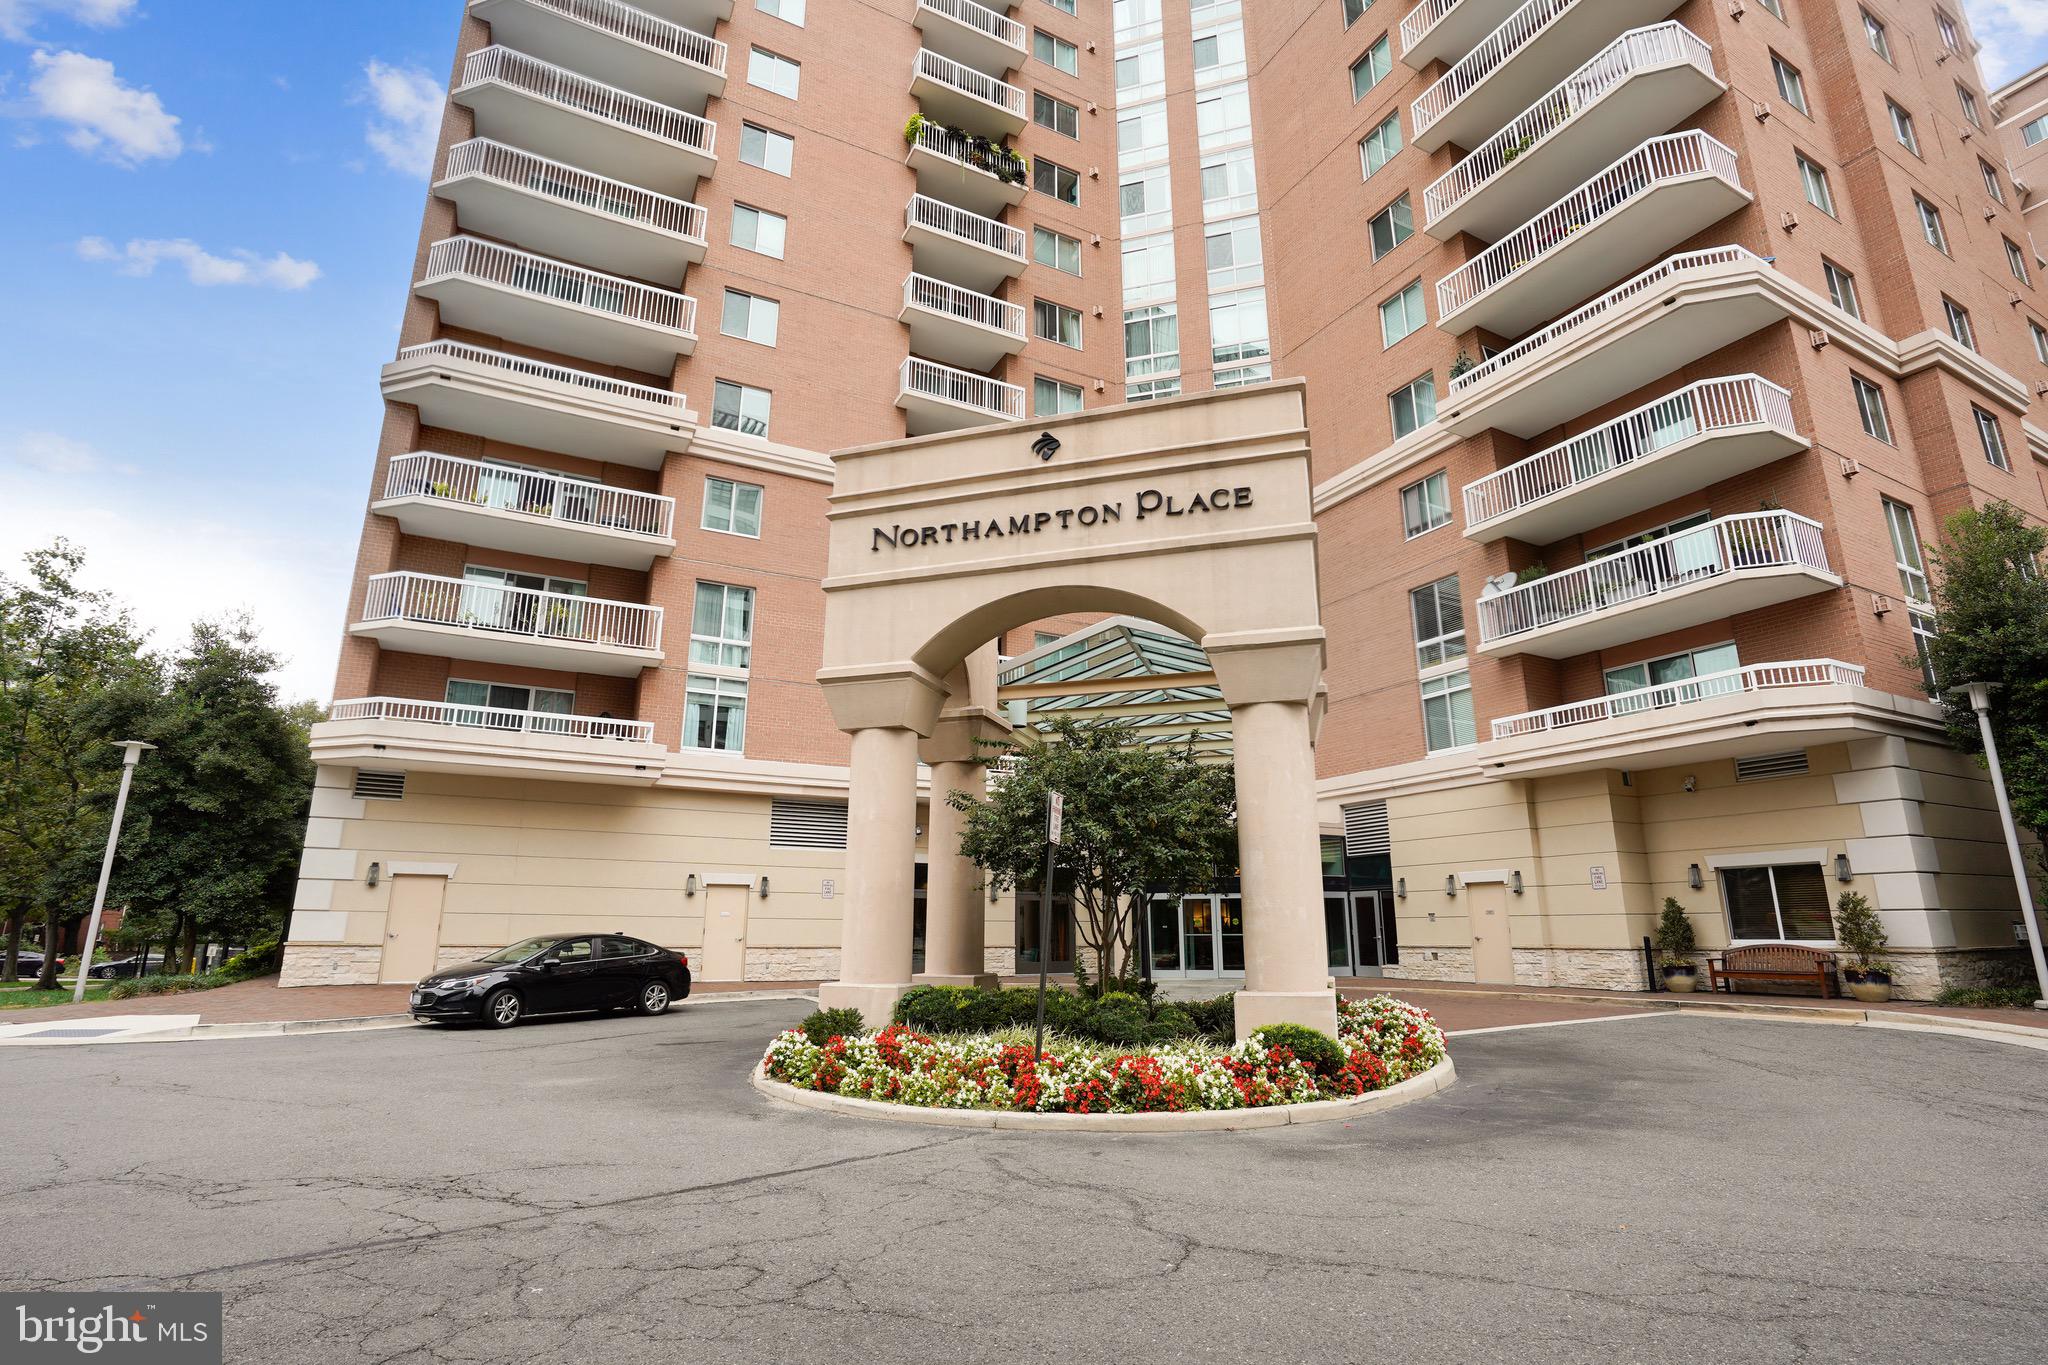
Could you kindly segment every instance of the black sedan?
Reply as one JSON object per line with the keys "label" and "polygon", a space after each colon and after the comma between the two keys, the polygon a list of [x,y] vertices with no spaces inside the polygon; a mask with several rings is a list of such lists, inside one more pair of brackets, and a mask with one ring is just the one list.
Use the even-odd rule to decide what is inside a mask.
{"label": "black sedan", "polygon": [[89,971],[89,976],[94,979],[117,979],[155,973],[162,968],[162,959],[152,955],[146,962],[138,957],[95,961]]}
{"label": "black sedan", "polygon": [[509,1027],[528,1015],[631,1009],[648,1016],[664,1014],[674,1000],[687,998],[692,983],[686,956],[622,934],[560,935],[530,938],[470,962],[444,968],[421,980],[411,994],[410,1013],[422,1021],[479,1020],[492,1027]]}

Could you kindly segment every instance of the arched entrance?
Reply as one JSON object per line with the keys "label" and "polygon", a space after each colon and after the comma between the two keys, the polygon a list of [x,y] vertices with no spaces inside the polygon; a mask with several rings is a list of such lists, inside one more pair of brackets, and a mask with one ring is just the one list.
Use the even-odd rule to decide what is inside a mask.
{"label": "arched entrance", "polygon": [[[933,791],[975,788],[974,741],[1007,729],[994,707],[994,638],[1031,620],[1079,612],[1124,612],[1172,627],[1203,645],[1232,717],[1238,790],[1246,987],[1236,998],[1239,1036],[1267,1022],[1293,1021],[1335,1032],[1326,947],[1312,752],[1323,655],[1302,384],[1289,382],[843,451],[834,456],[822,687],[852,750],[841,979],[821,989],[821,1001],[884,1019],[911,979],[917,761],[933,765]],[[981,973],[979,872],[958,858],[954,814],[932,801],[925,980],[972,980]]]}

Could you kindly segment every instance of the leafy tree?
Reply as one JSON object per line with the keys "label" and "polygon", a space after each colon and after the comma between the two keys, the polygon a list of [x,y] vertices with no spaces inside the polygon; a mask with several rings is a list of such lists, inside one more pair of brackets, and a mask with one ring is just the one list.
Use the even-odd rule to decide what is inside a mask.
{"label": "leafy tree", "polygon": [[1044,874],[1047,792],[1055,789],[1065,796],[1060,872],[1072,879],[1081,947],[1097,966],[1095,986],[1100,993],[1133,961],[1135,923],[1152,891],[1198,885],[1228,873],[1236,864],[1234,773],[1228,764],[1201,763],[1187,750],[1140,745],[1136,729],[1128,724],[1085,724],[1063,719],[1046,735],[999,747],[991,762],[1003,765],[985,802],[957,790],[945,798],[966,815],[959,852],[984,870],[998,890],[1033,883]]}

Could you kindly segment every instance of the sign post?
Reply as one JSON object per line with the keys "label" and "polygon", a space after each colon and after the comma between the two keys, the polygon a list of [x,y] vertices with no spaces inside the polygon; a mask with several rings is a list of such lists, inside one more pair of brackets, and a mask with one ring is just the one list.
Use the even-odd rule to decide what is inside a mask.
{"label": "sign post", "polygon": [[1047,980],[1051,933],[1050,924],[1053,911],[1053,889],[1056,853],[1062,838],[1063,794],[1048,790],[1048,843],[1045,876],[1040,897],[1038,957],[1040,965],[1033,1061],[1034,1068],[1043,1054],[1043,1039],[1045,1025]]}

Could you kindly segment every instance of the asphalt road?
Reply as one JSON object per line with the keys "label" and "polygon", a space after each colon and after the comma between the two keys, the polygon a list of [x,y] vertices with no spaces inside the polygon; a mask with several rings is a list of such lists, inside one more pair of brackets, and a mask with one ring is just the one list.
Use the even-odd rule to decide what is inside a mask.
{"label": "asphalt road", "polygon": [[195,1288],[226,1293],[228,1359],[257,1365],[492,1362],[1280,1361],[2034,1361],[2048,1335],[2048,1054],[1962,1038],[1664,1015],[1454,1039],[1460,1083],[1435,1099],[1348,1124],[1181,1138],[950,1132],[803,1112],[757,1096],[743,1076],[767,1036],[807,1006],[758,1001],[693,1005],[662,1019],[543,1022],[506,1033],[435,1030],[0,1052],[0,1187],[8,1190],[0,1281],[10,1288]]}

